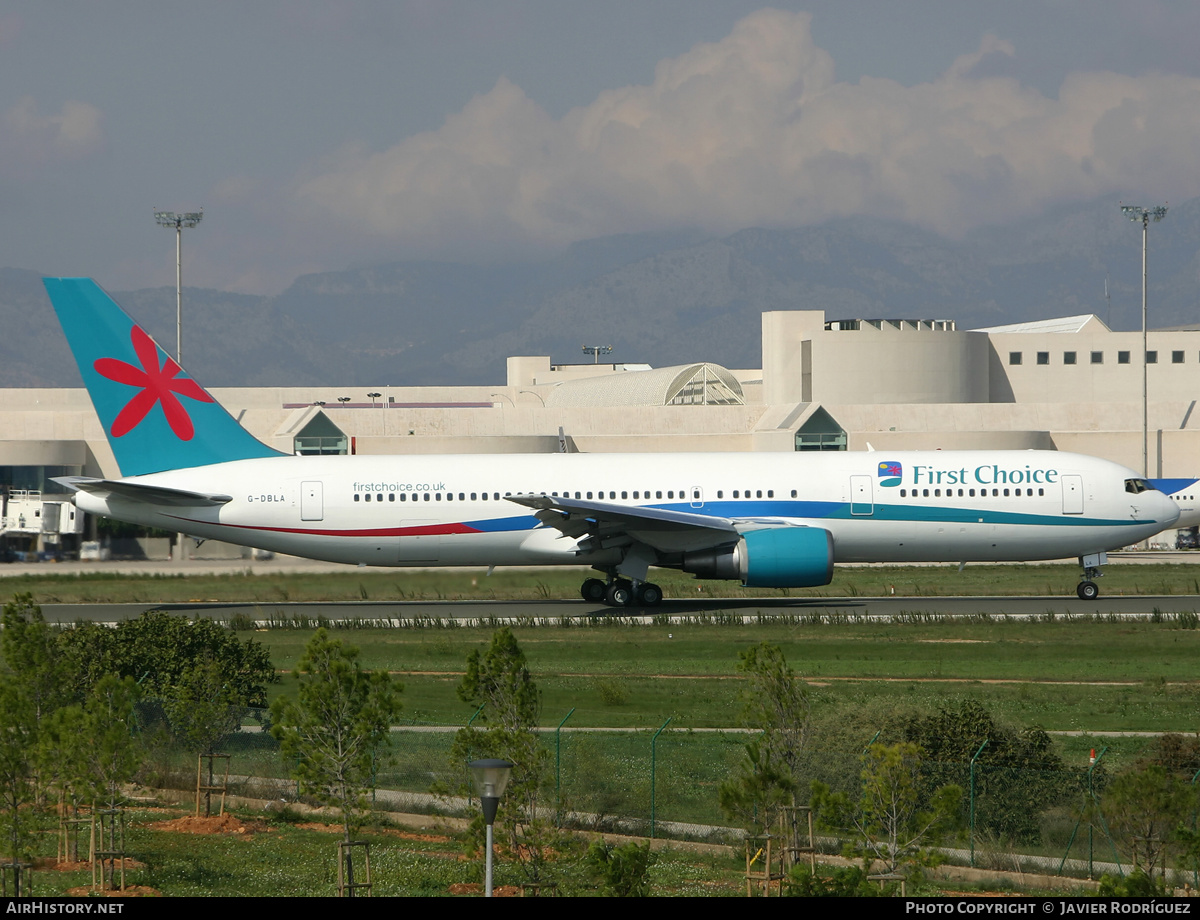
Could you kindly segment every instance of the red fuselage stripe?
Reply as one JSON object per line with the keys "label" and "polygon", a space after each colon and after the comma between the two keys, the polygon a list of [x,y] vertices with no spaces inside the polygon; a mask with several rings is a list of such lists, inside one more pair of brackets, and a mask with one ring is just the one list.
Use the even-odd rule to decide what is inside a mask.
{"label": "red fuselage stripe", "polygon": [[481,533],[481,531],[461,523],[434,524],[421,526],[346,530],[335,530],[300,528],[273,527],[249,525],[240,525],[217,521],[203,521],[171,515],[176,520],[203,525],[212,525],[237,529],[264,532],[342,537],[393,537]]}

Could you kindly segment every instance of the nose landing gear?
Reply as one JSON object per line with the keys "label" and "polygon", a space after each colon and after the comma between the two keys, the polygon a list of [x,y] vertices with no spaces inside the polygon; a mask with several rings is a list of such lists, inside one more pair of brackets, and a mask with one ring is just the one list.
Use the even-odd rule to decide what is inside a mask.
{"label": "nose landing gear", "polygon": [[1097,599],[1099,595],[1099,589],[1094,580],[1103,575],[1099,568],[1107,562],[1107,553],[1099,553],[1080,557],[1079,562],[1083,569],[1083,579],[1077,587],[1077,596],[1082,600],[1092,601]]}

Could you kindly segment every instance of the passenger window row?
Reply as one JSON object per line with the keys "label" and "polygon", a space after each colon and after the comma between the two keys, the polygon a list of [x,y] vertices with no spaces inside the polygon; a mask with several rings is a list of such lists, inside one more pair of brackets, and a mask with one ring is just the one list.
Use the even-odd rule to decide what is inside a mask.
{"label": "passenger window row", "polygon": [[[386,500],[390,502],[425,501],[500,501],[500,493],[471,493],[433,492],[410,493],[406,492],[353,493],[353,502],[382,502]],[[629,490],[599,490],[597,491],[563,491],[561,497],[580,499],[611,500],[617,499],[630,500]],[[653,490],[653,500],[689,499],[689,490]],[[732,498],[763,498],[764,490],[737,489],[732,491]],[[651,500],[651,490],[633,490],[632,500]],[[700,501],[702,497],[700,489],[692,489],[689,500]],[[767,489],[764,496],[774,499],[774,489]],[[716,495],[718,499],[724,498],[724,490],[717,490]],[[791,491],[791,498],[797,498],[797,489]],[[549,493],[554,497],[560,497],[560,492]],[[505,497],[514,493],[506,492]]]}
{"label": "passenger window row", "polygon": [[[957,497],[976,497],[977,490],[973,488],[964,490],[960,487],[955,495],[955,490],[947,488],[944,496],[948,498]],[[942,489],[936,488],[931,490],[927,488],[922,490],[911,489],[911,497],[932,497],[942,497]],[[1034,496],[1034,491],[1031,487],[1024,490],[1018,488],[1011,490],[1013,497],[1019,497],[1023,495],[1030,497]],[[1010,497],[1010,488],[992,488],[991,497]],[[988,489],[978,489],[979,497],[988,497]],[[906,489],[900,489],[900,498],[908,497]],[[1044,497],[1044,488],[1037,488],[1038,497]]]}

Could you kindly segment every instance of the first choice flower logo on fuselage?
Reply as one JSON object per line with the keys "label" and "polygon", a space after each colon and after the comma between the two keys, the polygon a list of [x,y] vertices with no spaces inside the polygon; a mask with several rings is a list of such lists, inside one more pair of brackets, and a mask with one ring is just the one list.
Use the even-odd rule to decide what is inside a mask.
{"label": "first choice flower logo on fuselage", "polygon": [[141,367],[113,358],[99,358],[93,364],[95,371],[102,376],[117,383],[142,388],[126,404],[116,416],[111,426],[111,435],[117,439],[135,429],[145,418],[156,404],[160,404],[164,415],[173,433],[182,441],[190,441],[194,435],[194,427],[190,417],[175,394],[202,402],[213,403],[214,399],[193,380],[176,376],[183,371],[174,360],[166,355],[160,369],[158,361],[158,348],[150,337],[138,325],[131,328],[131,343]]}
{"label": "first choice flower logo on fuselage", "polygon": [[882,487],[892,487],[902,485],[903,470],[902,466],[899,462],[891,461],[881,461],[878,466],[877,475],[879,479],[879,485]]}

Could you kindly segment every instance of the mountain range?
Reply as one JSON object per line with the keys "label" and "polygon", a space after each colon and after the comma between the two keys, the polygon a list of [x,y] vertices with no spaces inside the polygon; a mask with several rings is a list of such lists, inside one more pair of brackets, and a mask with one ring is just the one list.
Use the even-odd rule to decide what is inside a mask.
{"label": "mountain range", "polygon": [[[1140,328],[1141,234],[1109,198],[1051,210],[1037,219],[991,226],[954,241],[902,223],[857,217],[804,228],[751,228],[720,238],[692,230],[614,236],[577,243],[544,262],[494,265],[417,261],[374,265],[300,276],[278,296],[259,296],[185,287],[183,364],[207,386],[354,384],[362,387],[504,383],[506,356],[548,354],[556,364],[586,361],[581,345],[613,345],[610,360],[663,366],[705,360],[736,368],[760,366],[760,313],[767,310],[824,309],[827,318],[951,318],[962,329],[1094,312],[1116,329]],[[9,267],[0,272],[0,387],[77,386],[81,382],[36,271]],[[1172,207],[1165,221],[1150,228],[1150,327],[1200,325],[1200,201],[1199,197]],[[170,351],[175,341],[175,290],[167,287],[110,293]]]}

